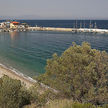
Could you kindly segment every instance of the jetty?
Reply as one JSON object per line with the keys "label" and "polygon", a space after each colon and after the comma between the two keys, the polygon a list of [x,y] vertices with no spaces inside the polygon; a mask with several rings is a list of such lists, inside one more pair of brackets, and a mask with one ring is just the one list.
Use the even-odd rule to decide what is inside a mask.
{"label": "jetty", "polygon": [[78,26],[78,22],[76,21],[73,26],[72,28],[64,28],[50,27],[37,27],[39,26],[32,27],[30,26],[26,23],[22,23],[14,21],[7,21],[5,22],[0,23],[0,32],[11,32],[15,31],[19,32],[32,31],[51,31],[64,32],[79,33],[95,33],[93,34],[97,33],[104,34],[108,34],[108,29],[101,29],[97,28],[96,21],[93,25],[91,22],[90,20],[89,28],[86,28],[85,21],[83,25],[80,21],[79,25],[81,26]]}
{"label": "jetty", "polygon": [[104,29],[90,28],[61,28],[47,27],[28,27],[27,30],[30,31],[57,31],[66,32],[79,33],[97,33],[104,34],[108,34],[108,29]]}

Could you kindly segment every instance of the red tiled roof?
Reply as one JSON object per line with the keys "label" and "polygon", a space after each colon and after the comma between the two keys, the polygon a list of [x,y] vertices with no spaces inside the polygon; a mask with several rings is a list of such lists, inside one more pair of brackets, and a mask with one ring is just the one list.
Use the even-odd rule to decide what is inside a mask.
{"label": "red tiled roof", "polygon": [[19,24],[19,22],[13,21],[15,22],[11,22],[14,24]]}

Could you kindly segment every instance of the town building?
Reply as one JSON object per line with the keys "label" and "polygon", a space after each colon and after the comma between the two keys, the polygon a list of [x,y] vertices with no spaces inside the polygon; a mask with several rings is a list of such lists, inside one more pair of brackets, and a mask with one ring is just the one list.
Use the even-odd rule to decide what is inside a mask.
{"label": "town building", "polygon": [[10,23],[10,28],[13,29],[18,29],[20,23],[15,21],[14,21]]}
{"label": "town building", "polygon": [[0,28],[10,28],[10,22],[3,22],[1,23],[0,24]]}

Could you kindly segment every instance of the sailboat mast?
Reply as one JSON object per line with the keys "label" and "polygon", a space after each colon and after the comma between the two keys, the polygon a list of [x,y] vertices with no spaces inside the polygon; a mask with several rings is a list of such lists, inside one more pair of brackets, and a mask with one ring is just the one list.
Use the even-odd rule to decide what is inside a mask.
{"label": "sailboat mast", "polygon": [[77,28],[77,21],[76,19],[76,23],[75,27]]}
{"label": "sailboat mast", "polygon": [[82,23],[80,21],[80,28],[82,28]]}
{"label": "sailboat mast", "polygon": [[96,21],[94,27],[96,30],[97,26]]}
{"label": "sailboat mast", "polygon": [[84,29],[85,27],[85,20],[84,22]]}
{"label": "sailboat mast", "polygon": [[90,19],[89,29],[90,28],[92,28],[92,24]]}

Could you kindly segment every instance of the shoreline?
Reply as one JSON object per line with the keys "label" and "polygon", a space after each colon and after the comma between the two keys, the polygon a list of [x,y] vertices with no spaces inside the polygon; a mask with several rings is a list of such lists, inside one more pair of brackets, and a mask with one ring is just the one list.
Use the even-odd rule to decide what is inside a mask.
{"label": "shoreline", "polygon": [[[0,63],[0,78],[4,76],[5,75],[6,75],[11,78],[14,79],[20,80],[23,85],[24,83],[25,87],[29,88],[33,86],[37,83],[39,83],[41,88],[45,89],[43,90],[48,90],[48,89],[56,93],[58,93],[58,91],[42,83],[40,83],[36,80],[35,80],[32,78],[28,76],[23,74],[24,73],[19,73],[21,72],[17,71],[13,68],[14,69],[9,68],[4,65]],[[41,90],[40,92],[42,92]]]}
{"label": "shoreline", "polygon": [[6,75],[11,78],[14,79],[20,80],[22,84],[23,84],[28,88],[32,86],[36,83],[37,83],[37,81],[28,76],[25,75],[21,73],[13,68],[14,69],[9,68],[2,64],[0,64],[0,78],[4,75]]}

